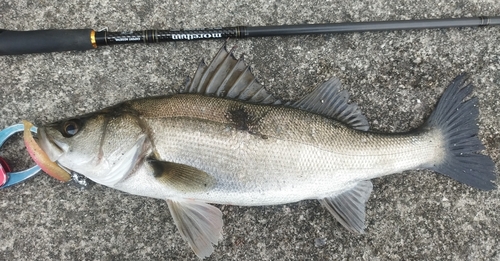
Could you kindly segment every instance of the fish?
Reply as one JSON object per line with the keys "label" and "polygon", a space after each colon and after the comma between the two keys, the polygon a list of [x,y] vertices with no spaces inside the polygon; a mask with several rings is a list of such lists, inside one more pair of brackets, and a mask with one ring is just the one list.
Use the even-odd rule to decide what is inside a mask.
{"label": "fish", "polygon": [[210,63],[201,62],[194,75],[177,94],[128,100],[96,112],[62,120],[39,127],[36,142],[50,160],[65,170],[78,173],[99,184],[135,195],[166,200],[172,218],[180,234],[198,257],[202,259],[211,255],[215,246],[222,238],[223,221],[222,212],[212,204],[248,206],[260,206],[286,204],[306,200],[317,199],[342,226],[354,233],[364,233],[366,216],[365,208],[373,188],[372,179],[413,169],[428,169],[480,190],[492,190],[496,188],[496,166],[489,156],[481,153],[484,148],[478,136],[478,99],[472,96],[473,87],[464,73],[453,79],[442,95],[433,112],[421,127],[407,132],[389,133],[370,131],[368,121],[356,104],[350,101],[338,78],[332,78],[316,87],[312,92],[295,101],[284,101],[275,97],[260,84],[243,58],[238,58],[224,45]]}

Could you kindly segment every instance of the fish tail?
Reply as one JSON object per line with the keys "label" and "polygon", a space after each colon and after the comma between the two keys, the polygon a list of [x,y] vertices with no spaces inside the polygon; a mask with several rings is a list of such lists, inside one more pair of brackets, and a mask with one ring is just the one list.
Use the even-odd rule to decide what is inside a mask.
{"label": "fish tail", "polygon": [[495,165],[491,158],[479,152],[485,148],[478,137],[478,129],[477,120],[479,113],[477,96],[467,100],[463,100],[472,93],[473,88],[472,84],[466,82],[466,74],[461,74],[455,78],[445,90],[435,109],[426,123],[425,127],[429,129],[439,129],[445,141],[444,147],[445,151],[444,159],[438,163],[430,166],[430,169],[473,187],[484,190],[490,190],[497,187],[493,182],[496,178],[495,169]]}

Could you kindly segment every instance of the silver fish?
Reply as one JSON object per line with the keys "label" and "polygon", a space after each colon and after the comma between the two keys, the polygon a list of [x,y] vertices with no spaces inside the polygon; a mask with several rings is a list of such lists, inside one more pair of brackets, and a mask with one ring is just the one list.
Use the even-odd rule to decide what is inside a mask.
{"label": "silver fish", "polygon": [[175,223],[182,236],[200,258],[209,256],[222,236],[222,211],[208,203],[253,206],[284,204],[309,199],[318,199],[345,228],[356,233],[362,233],[365,227],[365,205],[372,190],[371,179],[412,169],[429,169],[479,189],[490,190],[495,188],[495,166],[490,157],[480,154],[483,146],[478,138],[477,119],[478,115],[477,98],[466,99],[474,88],[460,75],[450,83],[427,122],[418,129],[403,133],[381,133],[368,131],[368,122],[355,104],[349,104],[347,91],[341,91],[341,82],[334,78],[320,85],[308,95],[297,101],[285,103],[269,94],[256,80],[247,65],[223,47],[209,65],[201,63],[193,78],[180,94],[127,101],[95,113],[60,121],[39,128],[38,143],[49,158],[65,169],[80,173],[98,183],[133,194],[166,200]]}

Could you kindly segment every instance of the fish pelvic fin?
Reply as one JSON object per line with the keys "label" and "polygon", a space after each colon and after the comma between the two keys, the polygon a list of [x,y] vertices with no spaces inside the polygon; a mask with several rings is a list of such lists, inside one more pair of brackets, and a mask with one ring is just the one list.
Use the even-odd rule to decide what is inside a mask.
{"label": "fish pelvic fin", "polygon": [[168,199],[167,201],[171,215],[183,239],[187,241],[190,246],[197,256],[202,259],[211,255],[214,250],[213,244],[217,245],[218,241],[222,238],[222,226],[223,228],[222,212],[217,208],[209,204],[192,200],[174,200]]}
{"label": "fish pelvic fin", "polygon": [[426,123],[423,128],[429,130],[439,130],[444,140],[444,158],[439,162],[434,164],[428,168],[458,181],[479,189],[486,190],[491,190],[497,188],[493,182],[496,178],[495,169],[495,164],[489,156],[481,154],[479,152],[485,148],[478,137],[478,129],[477,120],[479,113],[477,97],[473,97],[467,100],[465,100],[472,92],[473,88],[472,84],[467,82],[466,74],[461,74],[454,79],[446,89],[440,99],[435,109]]}
{"label": "fish pelvic fin", "polygon": [[319,199],[321,205],[327,209],[336,219],[344,227],[351,232],[359,234],[364,233],[365,223],[365,206],[373,189],[372,181],[359,181],[354,187],[335,196]]}

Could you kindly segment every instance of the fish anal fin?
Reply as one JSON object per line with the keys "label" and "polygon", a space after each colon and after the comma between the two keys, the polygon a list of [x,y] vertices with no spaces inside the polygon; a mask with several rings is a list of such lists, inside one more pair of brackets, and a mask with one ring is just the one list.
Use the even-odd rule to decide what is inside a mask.
{"label": "fish anal fin", "polygon": [[181,93],[197,94],[245,101],[250,103],[267,104],[277,104],[282,103],[265,90],[265,89],[256,79],[249,66],[245,64],[243,58],[237,59],[233,54],[233,50],[228,51],[224,44],[208,66],[202,61],[199,65],[192,80],[189,80],[185,88]]}
{"label": "fish anal fin", "polygon": [[368,122],[355,103],[349,103],[349,96],[346,90],[341,91],[341,83],[339,79],[335,78],[332,78],[317,87],[312,92],[295,102],[291,103],[292,107],[318,114],[335,119],[344,123],[355,129],[366,131],[370,128]]}
{"label": "fish anal fin", "polygon": [[204,191],[212,187],[215,183],[215,178],[207,173],[194,167],[188,166],[188,165],[171,162],[149,159],[148,162],[152,167],[154,172],[154,177],[167,185],[184,192]]}
{"label": "fish anal fin", "polygon": [[319,200],[322,206],[324,206],[336,219],[340,223],[348,230],[354,233],[364,233],[365,223],[365,206],[373,188],[371,181],[359,181],[353,188],[342,193],[341,194]]}
{"label": "fish anal fin", "polygon": [[217,208],[209,204],[201,202],[197,202],[192,200],[172,200],[168,199],[167,201],[171,215],[183,239],[186,240],[196,255],[202,259],[209,256],[214,250],[213,245],[217,245],[218,241],[222,238],[222,226],[223,228],[222,212]]}

